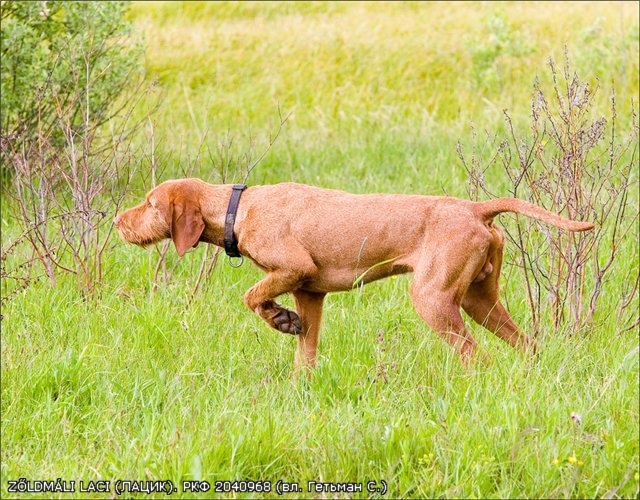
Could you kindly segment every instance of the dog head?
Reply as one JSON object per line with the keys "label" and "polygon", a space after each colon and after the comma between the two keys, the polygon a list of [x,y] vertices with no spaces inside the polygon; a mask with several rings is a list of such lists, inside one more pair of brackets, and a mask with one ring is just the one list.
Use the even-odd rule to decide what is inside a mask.
{"label": "dog head", "polygon": [[145,247],[168,238],[172,239],[179,255],[183,256],[188,249],[197,245],[205,228],[205,224],[201,212],[197,186],[194,179],[185,179],[164,182],[146,194],[144,202],[137,206],[127,210],[114,218],[114,223],[123,241]]}

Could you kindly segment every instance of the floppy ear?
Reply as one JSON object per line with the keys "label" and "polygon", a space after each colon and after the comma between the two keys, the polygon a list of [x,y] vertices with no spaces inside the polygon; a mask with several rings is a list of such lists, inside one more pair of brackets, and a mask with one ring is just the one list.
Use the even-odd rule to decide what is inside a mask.
{"label": "floppy ear", "polygon": [[199,207],[192,202],[182,199],[175,199],[170,207],[171,217],[171,236],[178,254],[182,257],[190,247],[196,246],[204,230],[205,226],[203,218]]}

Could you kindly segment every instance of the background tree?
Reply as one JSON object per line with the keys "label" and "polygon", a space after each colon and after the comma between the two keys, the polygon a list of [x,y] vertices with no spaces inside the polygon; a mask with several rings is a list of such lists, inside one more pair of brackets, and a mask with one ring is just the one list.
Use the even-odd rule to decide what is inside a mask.
{"label": "background tree", "polygon": [[[11,2],[1,3],[2,35],[2,132],[1,139],[3,190],[12,200],[8,207],[22,227],[23,234],[19,240],[31,246],[32,254],[27,262],[41,262],[48,278],[56,285],[58,270],[76,274],[83,289],[94,294],[102,276],[101,258],[112,229],[111,225],[106,225],[126,193],[136,165],[132,133],[142,121],[132,119],[137,101],[146,91],[143,67],[143,44],[125,17],[127,2]],[[10,259],[3,255],[3,276],[9,276]],[[30,278],[23,276],[19,283],[28,283]],[[4,247],[16,251],[15,245],[9,244]]]}
{"label": "background tree", "polygon": [[82,127],[94,128],[106,122],[120,111],[114,105],[129,82],[143,74],[143,44],[130,23],[124,19],[128,2],[66,2],[58,1],[24,2],[8,1],[0,3],[2,61],[1,86],[2,166],[6,174],[7,151],[25,148],[30,149],[38,135],[50,137],[58,147],[64,144],[64,135],[57,124],[61,110],[65,109],[72,132],[77,135]]}

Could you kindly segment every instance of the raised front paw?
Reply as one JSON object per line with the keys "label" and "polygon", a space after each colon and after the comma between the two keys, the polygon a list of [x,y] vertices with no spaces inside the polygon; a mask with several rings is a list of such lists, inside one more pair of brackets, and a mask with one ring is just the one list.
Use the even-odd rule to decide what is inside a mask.
{"label": "raised front paw", "polygon": [[272,318],[274,328],[284,333],[295,335],[299,335],[302,331],[302,323],[299,316],[294,312],[285,308],[281,308],[279,312]]}

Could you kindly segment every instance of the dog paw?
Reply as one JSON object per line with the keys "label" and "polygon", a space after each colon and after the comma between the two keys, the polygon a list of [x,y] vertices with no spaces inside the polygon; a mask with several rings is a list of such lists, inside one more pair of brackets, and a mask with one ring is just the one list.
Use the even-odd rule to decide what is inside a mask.
{"label": "dog paw", "polygon": [[283,308],[272,319],[274,327],[281,332],[295,335],[299,335],[302,331],[302,323],[298,315],[294,312],[284,308]]}

